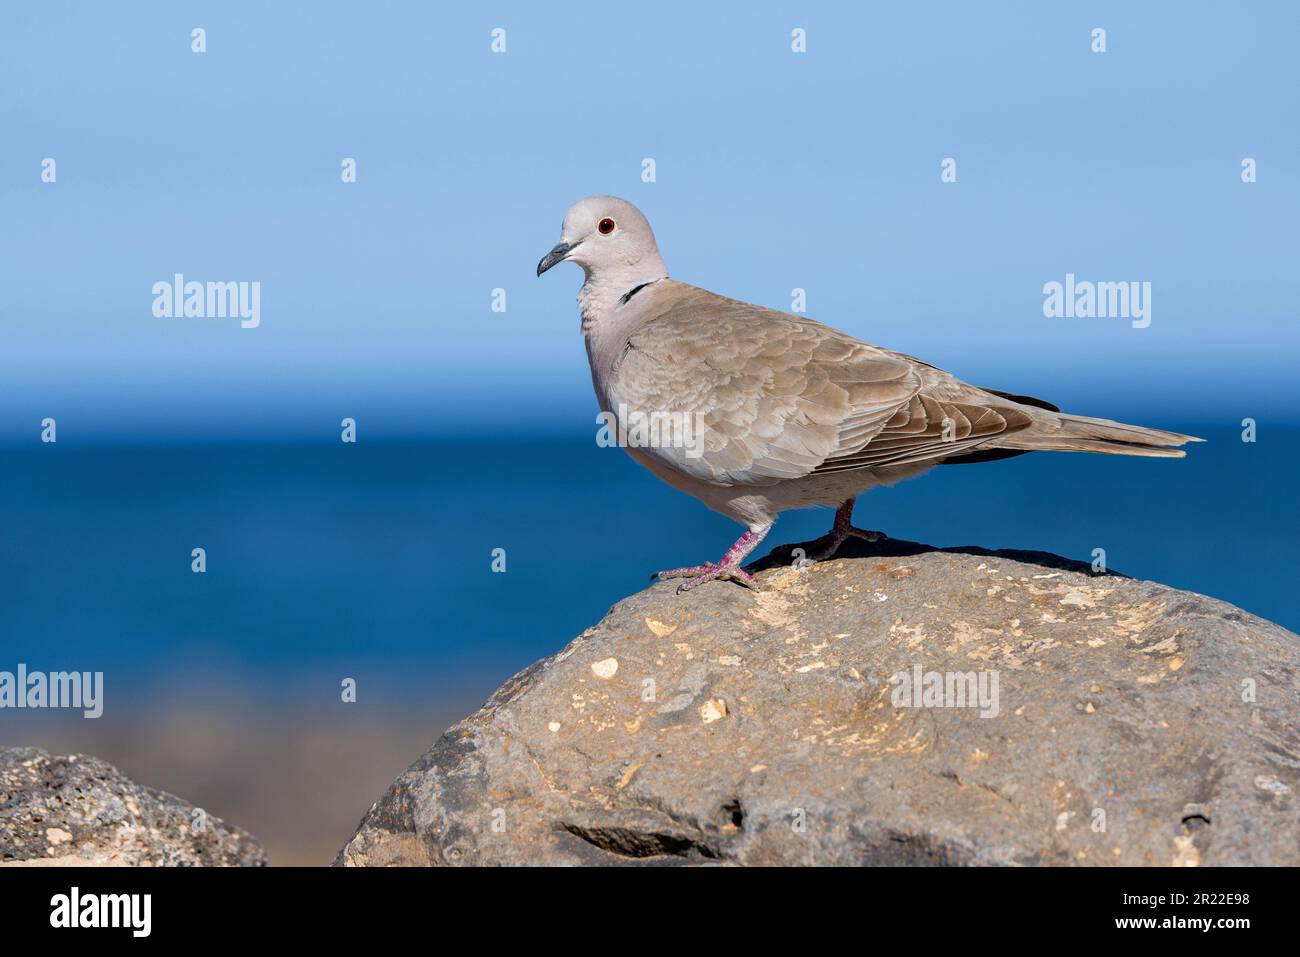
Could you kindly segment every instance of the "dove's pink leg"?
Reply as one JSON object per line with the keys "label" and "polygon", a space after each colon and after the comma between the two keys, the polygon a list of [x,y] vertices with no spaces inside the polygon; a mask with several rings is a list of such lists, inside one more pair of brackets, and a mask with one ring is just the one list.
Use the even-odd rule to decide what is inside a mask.
{"label": "dove's pink leg", "polygon": [[705,582],[716,579],[730,578],[750,587],[758,587],[755,578],[740,567],[744,560],[761,542],[770,529],[770,524],[746,532],[733,544],[718,562],[661,571],[654,576],[662,580],[670,578],[689,578],[677,588],[677,594],[682,594]]}
{"label": "dove's pink leg", "polygon": [[858,529],[852,525],[852,513],[856,498],[850,498],[837,509],[832,529],[830,533],[831,544],[812,559],[816,561],[823,561],[834,555],[847,538],[856,537],[871,542],[878,541],[886,536],[882,532]]}

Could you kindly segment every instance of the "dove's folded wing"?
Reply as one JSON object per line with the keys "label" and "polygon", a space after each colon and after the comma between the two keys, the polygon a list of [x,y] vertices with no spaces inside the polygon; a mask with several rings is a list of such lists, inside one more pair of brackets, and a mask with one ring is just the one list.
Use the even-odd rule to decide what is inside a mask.
{"label": "dove's folded wing", "polygon": [[[948,392],[947,382],[925,381],[940,371],[862,342],[817,323],[767,310],[678,284],[674,294],[630,333],[613,368],[611,391],[630,416],[639,414],[643,423],[658,415],[662,427],[645,451],[680,471],[707,482],[759,486],[826,472],[937,460],[974,447],[1003,432],[1029,425],[1029,418],[1015,409],[983,407],[974,400],[984,393],[948,377],[957,398],[930,396],[928,392]],[[678,441],[665,441],[665,434],[679,426]]]}

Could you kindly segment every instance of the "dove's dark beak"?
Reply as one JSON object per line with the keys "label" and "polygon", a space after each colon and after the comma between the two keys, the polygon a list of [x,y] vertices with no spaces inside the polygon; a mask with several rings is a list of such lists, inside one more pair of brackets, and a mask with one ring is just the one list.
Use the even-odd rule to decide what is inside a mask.
{"label": "dove's dark beak", "polygon": [[537,275],[540,276],[555,265],[565,260],[573,250],[580,242],[578,243],[568,243],[562,242],[553,247],[539,263],[537,267]]}

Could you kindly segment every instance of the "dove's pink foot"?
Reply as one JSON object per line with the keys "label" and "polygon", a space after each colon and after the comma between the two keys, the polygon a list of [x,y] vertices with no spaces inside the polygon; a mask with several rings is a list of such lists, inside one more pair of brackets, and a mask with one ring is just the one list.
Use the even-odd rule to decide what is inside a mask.
{"label": "dove's pink foot", "polygon": [[823,561],[833,556],[846,539],[856,537],[872,543],[886,537],[883,532],[863,530],[853,527],[851,521],[855,498],[850,498],[837,509],[833,526],[830,535],[831,541],[829,546],[813,557],[813,561]]}
{"label": "dove's pink foot", "polygon": [[709,581],[717,579],[731,579],[749,587],[758,588],[756,580],[741,567],[745,558],[758,546],[769,530],[770,525],[748,531],[737,540],[718,562],[661,571],[654,576],[662,581],[671,578],[688,578],[677,588],[677,594],[681,594]]}

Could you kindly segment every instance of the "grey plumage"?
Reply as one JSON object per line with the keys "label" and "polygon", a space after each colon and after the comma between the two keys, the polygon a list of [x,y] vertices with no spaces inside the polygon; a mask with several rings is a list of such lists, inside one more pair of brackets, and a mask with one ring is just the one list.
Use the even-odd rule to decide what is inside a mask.
{"label": "grey plumage", "polygon": [[[574,205],[566,219],[560,250],[583,266],[587,278],[579,299],[597,396],[605,410],[628,409],[690,417],[703,425],[695,448],[666,444],[627,451],[668,482],[761,534],[785,508],[840,504],[871,487],[916,475],[944,462],[979,461],[1046,449],[1163,457],[1183,456],[1175,447],[1199,439],[1176,433],[1064,413],[1042,400],[976,387],[911,356],[874,346],[812,320],[751,305],[669,279],[648,224],[634,206],[610,197],[593,197]],[[601,222],[615,223],[609,237],[600,233]]]}

